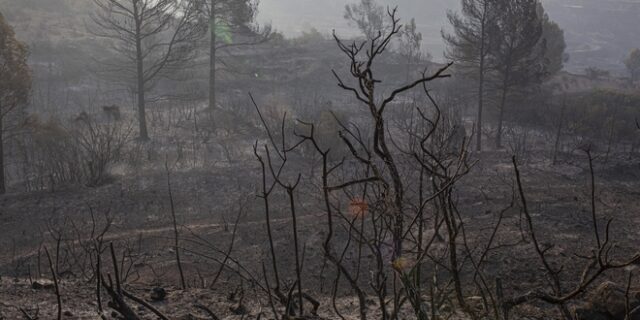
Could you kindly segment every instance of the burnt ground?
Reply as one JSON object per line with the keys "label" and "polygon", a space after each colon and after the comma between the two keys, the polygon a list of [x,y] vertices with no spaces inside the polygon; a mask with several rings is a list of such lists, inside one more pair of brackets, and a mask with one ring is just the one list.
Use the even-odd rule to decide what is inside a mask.
{"label": "burnt ground", "polygon": [[[84,270],[79,270],[76,255],[81,255],[80,244],[91,234],[93,214],[98,230],[103,225],[105,212],[113,219],[113,225],[105,237],[106,242],[116,241],[118,250],[129,254],[127,285],[132,292],[147,299],[151,288],[158,286],[166,288],[169,293],[167,300],[155,304],[173,318],[201,315],[191,306],[196,302],[209,306],[226,319],[241,319],[230,310],[237,306],[237,293],[241,285],[246,292],[243,302],[254,316],[267,307],[258,305],[259,291],[233,272],[224,272],[212,290],[204,289],[215,274],[230,242],[235,220],[240,211],[232,258],[248,271],[243,277],[252,276],[261,279],[261,264],[270,264],[262,200],[256,197],[260,179],[258,163],[249,162],[206,169],[176,169],[171,172],[171,182],[179,228],[184,247],[182,258],[190,290],[180,290],[177,276],[166,171],[154,169],[126,170],[110,184],[95,188],[71,187],[53,192],[11,194],[0,198],[0,261],[2,273],[0,296],[0,319],[20,319],[19,307],[33,313],[37,309],[42,320],[55,316],[55,295],[51,289],[31,289],[33,279],[50,278],[43,251],[44,245],[57,257],[65,315],[63,319],[95,319],[96,306],[93,282],[84,278],[92,264],[84,261]],[[591,218],[588,162],[582,155],[567,155],[560,164],[553,166],[543,159],[534,157],[521,168],[526,195],[540,242],[551,247],[547,254],[556,266],[563,265],[567,289],[576,283],[586,262],[580,256],[588,256],[595,242]],[[613,218],[610,235],[619,244],[613,255],[626,256],[640,248],[640,164],[621,157],[596,162],[596,206],[602,235],[607,219]],[[460,182],[457,194],[459,206],[473,250],[480,250],[503,209],[509,206],[513,192],[513,169],[508,155],[503,152],[485,152],[471,174]],[[522,237],[523,218],[517,205],[506,212],[485,268],[488,275],[501,277],[508,295],[522,293],[539,287],[544,281],[544,274],[530,242]],[[330,296],[332,277],[323,264],[321,245],[325,233],[323,213],[316,201],[303,202],[299,210],[299,234],[305,246],[305,289],[320,300],[325,315],[331,315]],[[291,251],[290,214],[280,193],[274,200],[272,222],[280,272],[285,283],[292,284],[294,260]],[[356,301],[343,289],[339,303],[346,315],[356,314]],[[554,318],[542,305],[533,303],[523,307],[520,312]],[[303,198],[314,195],[314,188],[304,188],[297,196]],[[625,275],[618,273],[612,280],[622,282]],[[56,250],[56,238],[60,238],[60,248]],[[145,317],[153,318],[147,311]]]}

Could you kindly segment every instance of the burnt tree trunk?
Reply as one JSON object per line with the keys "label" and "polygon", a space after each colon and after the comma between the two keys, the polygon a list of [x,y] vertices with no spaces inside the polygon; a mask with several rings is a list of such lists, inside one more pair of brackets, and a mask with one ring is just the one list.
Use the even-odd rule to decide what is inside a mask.
{"label": "burnt tree trunk", "polygon": [[6,192],[5,170],[4,163],[4,149],[3,120],[1,116],[0,119],[0,195],[5,194]]}
{"label": "burnt tree trunk", "polygon": [[215,91],[216,83],[216,69],[215,71],[216,58],[216,7],[215,9],[216,0],[211,0],[210,15],[209,19],[210,29],[210,54],[209,87],[209,110],[211,114],[216,107],[216,95]]}
{"label": "burnt tree trunk", "polygon": [[482,151],[482,135],[483,113],[484,92],[485,60],[486,51],[485,44],[486,39],[485,36],[486,18],[487,6],[487,2],[485,2],[482,22],[481,29],[481,45],[480,49],[479,72],[478,103],[477,118],[477,122],[476,151]]}
{"label": "burnt tree trunk", "polygon": [[495,145],[496,149],[502,149],[502,136],[504,121],[504,117],[506,105],[506,102],[508,94],[510,77],[511,70],[511,66],[509,61],[505,67],[504,80],[503,78],[502,88],[501,99],[499,107],[499,115],[498,119],[497,130],[495,140]]}
{"label": "burnt tree trunk", "polygon": [[566,101],[563,99],[561,110],[560,118],[558,122],[555,139],[554,148],[552,159],[552,163],[553,165],[557,164],[557,159],[560,147],[561,136],[564,123],[565,111],[566,105]]}
{"label": "burnt tree trunk", "polygon": [[136,26],[136,45],[137,87],[138,123],[139,121],[139,138],[142,140],[148,140],[149,138],[147,127],[146,118],[145,93],[145,84],[144,65],[142,47],[142,40],[140,36],[141,32],[141,26],[142,22],[137,4],[134,3],[133,10],[134,8],[134,18]]}

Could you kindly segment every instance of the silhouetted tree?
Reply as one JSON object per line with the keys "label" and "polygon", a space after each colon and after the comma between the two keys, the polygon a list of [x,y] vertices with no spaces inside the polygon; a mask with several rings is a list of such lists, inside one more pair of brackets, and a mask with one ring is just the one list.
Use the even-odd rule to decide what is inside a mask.
{"label": "silhouetted tree", "polygon": [[549,77],[550,76],[555,74],[562,70],[564,63],[569,60],[569,55],[565,52],[566,44],[564,36],[564,32],[557,23],[551,20],[540,2],[538,5],[538,16],[542,21],[542,34],[539,46],[545,46],[545,51],[544,56],[545,62],[545,71]]}
{"label": "silhouetted tree", "polygon": [[485,80],[490,69],[487,63],[487,56],[489,51],[490,39],[490,25],[494,19],[495,14],[495,0],[462,0],[462,7],[461,14],[452,12],[448,12],[447,17],[453,28],[453,33],[450,34],[443,31],[442,35],[447,47],[445,57],[449,59],[454,60],[461,69],[471,74],[476,78],[478,87],[478,101],[476,125],[476,150],[481,151],[482,145],[481,140],[482,136],[483,114],[485,95]]}
{"label": "silhouetted tree", "polygon": [[431,58],[429,54],[423,54],[422,49],[422,43],[423,37],[422,33],[418,32],[415,20],[412,18],[409,23],[403,26],[401,36],[399,40],[398,53],[404,58],[407,65],[407,71],[406,76],[408,80],[411,75],[411,71],[415,65],[426,59],[427,61]]}
{"label": "silhouetted tree", "polygon": [[344,18],[351,23],[355,24],[365,37],[367,40],[371,40],[378,36],[378,34],[386,32],[386,29],[384,21],[385,17],[385,12],[383,7],[374,0],[361,0],[357,3],[345,5],[345,9]]}
{"label": "silhouetted tree", "polygon": [[632,50],[627,58],[624,62],[628,70],[629,70],[632,81],[640,80],[640,49],[638,48]]}
{"label": "silhouetted tree", "polygon": [[525,88],[529,85],[540,82],[545,73],[545,43],[540,41],[542,34],[542,21],[537,14],[538,0],[501,0],[497,2],[495,21],[490,32],[496,37],[489,49],[489,58],[492,65],[496,66],[497,78],[496,88],[499,92],[497,130],[495,138],[495,144],[497,148],[501,148],[501,142],[507,99],[514,88]]}
{"label": "silhouetted tree", "polygon": [[205,30],[199,22],[196,3],[173,0],[92,0],[98,8],[91,17],[97,27],[90,28],[90,32],[97,36],[112,40],[113,48],[125,62],[105,64],[110,71],[117,73],[118,77],[124,76],[135,81],[134,91],[137,95],[139,130],[139,138],[145,141],[149,138],[146,121],[145,93],[152,88],[160,76],[167,71],[182,66],[194,57],[197,41],[203,37]]}
{"label": "silhouetted tree", "polygon": [[229,47],[247,45],[254,45],[265,41],[270,38],[271,30],[268,26],[261,31],[255,23],[258,3],[256,0],[194,0],[198,5],[201,14],[204,15],[208,27],[209,39],[208,43],[209,59],[209,107],[210,111],[216,108],[216,65],[219,59],[218,51]]}
{"label": "silhouetted tree", "polygon": [[11,117],[11,115],[27,102],[29,96],[31,85],[31,73],[27,63],[27,58],[28,52],[26,46],[15,38],[15,34],[11,26],[5,21],[4,16],[0,13],[0,194],[6,193],[6,186],[4,166],[4,147],[5,133],[13,127],[7,123]]}
{"label": "silhouetted tree", "polygon": [[589,80],[598,80],[604,78],[606,78],[610,76],[610,72],[609,71],[600,69],[596,67],[589,67],[585,68],[585,74]]}

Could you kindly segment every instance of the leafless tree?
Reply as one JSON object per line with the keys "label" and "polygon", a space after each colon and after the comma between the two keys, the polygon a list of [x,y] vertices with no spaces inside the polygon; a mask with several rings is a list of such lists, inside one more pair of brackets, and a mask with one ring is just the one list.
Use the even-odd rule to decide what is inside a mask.
{"label": "leafless tree", "polygon": [[143,140],[149,140],[146,119],[146,101],[145,94],[153,88],[159,77],[193,59],[196,52],[197,41],[203,37],[205,29],[199,19],[197,4],[190,1],[162,0],[93,0],[98,9],[91,16],[94,25],[88,28],[92,34],[109,40],[112,48],[120,58],[111,62],[103,61],[104,65],[109,72],[118,77],[124,77],[137,96],[138,119],[139,125],[139,137]]}
{"label": "leafless tree", "polygon": [[226,63],[220,57],[219,51],[234,47],[255,45],[267,41],[271,33],[271,28],[268,26],[262,30],[255,24],[258,2],[254,0],[190,0],[197,3],[200,11],[206,21],[210,35],[208,44],[209,58],[209,106],[210,112],[216,108],[216,76],[217,72],[216,65]]}

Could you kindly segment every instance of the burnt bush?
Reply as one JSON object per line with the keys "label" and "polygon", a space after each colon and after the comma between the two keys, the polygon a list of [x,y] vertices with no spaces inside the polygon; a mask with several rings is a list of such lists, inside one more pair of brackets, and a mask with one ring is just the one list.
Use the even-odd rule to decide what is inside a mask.
{"label": "burnt bush", "polygon": [[60,121],[55,119],[42,120],[33,116],[28,119],[24,136],[20,144],[21,156],[24,162],[23,167],[24,182],[26,190],[40,190],[53,189],[58,185],[80,184],[88,186],[99,186],[109,181],[109,168],[123,157],[131,131],[130,126],[122,122],[100,122],[84,113],[74,120],[64,124]]}

